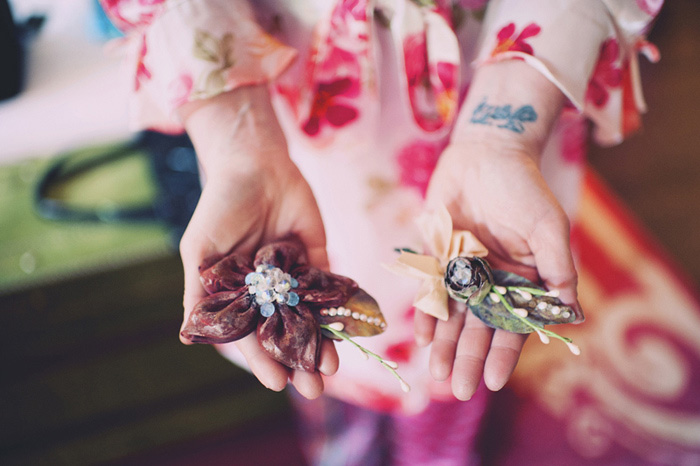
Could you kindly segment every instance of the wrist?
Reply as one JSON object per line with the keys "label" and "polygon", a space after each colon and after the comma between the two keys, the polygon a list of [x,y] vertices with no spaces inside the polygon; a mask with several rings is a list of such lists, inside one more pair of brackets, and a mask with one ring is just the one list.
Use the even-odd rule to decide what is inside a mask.
{"label": "wrist", "polygon": [[289,159],[285,138],[277,120],[266,85],[253,85],[239,88],[204,100],[186,103],[178,111],[197,153],[198,158],[207,178],[239,176],[244,176],[248,173],[256,173],[273,164]]}
{"label": "wrist", "polygon": [[484,65],[477,70],[453,131],[452,142],[478,142],[493,147],[516,148],[530,154],[539,164],[539,156],[564,103],[564,96],[560,90],[539,72],[523,61],[516,59]]}

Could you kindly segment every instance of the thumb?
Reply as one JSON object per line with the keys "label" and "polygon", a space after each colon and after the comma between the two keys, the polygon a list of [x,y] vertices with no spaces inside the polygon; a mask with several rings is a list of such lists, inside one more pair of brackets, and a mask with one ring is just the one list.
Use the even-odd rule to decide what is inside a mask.
{"label": "thumb", "polygon": [[581,323],[584,319],[583,311],[578,301],[577,288],[578,277],[570,247],[570,227],[568,218],[561,208],[557,206],[546,218],[538,222],[536,228],[530,236],[528,242],[534,257],[537,270],[541,279],[549,290],[559,290],[559,298],[566,304],[572,307],[576,316],[575,323]]}
{"label": "thumb", "polygon": [[310,264],[315,267],[327,271],[329,270],[329,261],[326,249],[326,236],[321,214],[315,199],[308,184],[304,181],[300,181],[298,203],[292,207],[292,205],[282,209],[281,213],[285,218],[280,219],[280,225],[292,225],[292,232],[296,234],[305,246]]}

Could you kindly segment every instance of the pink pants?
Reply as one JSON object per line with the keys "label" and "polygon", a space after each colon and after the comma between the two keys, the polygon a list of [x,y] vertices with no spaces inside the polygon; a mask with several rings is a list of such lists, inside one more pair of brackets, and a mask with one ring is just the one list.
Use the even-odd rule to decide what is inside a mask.
{"label": "pink pants", "polygon": [[335,465],[353,466],[390,465],[430,466],[477,465],[479,461],[475,446],[488,400],[488,391],[482,383],[472,399],[466,402],[458,401],[432,401],[420,414],[407,416],[381,413],[362,408],[328,397],[310,401],[296,394],[291,398],[300,418],[300,435],[303,449],[312,465],[326,466]]}

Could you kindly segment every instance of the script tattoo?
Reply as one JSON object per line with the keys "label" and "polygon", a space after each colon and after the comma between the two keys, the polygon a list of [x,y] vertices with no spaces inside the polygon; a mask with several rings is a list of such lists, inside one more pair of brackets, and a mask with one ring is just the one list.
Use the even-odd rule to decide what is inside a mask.
{"label": "script tattoo", "polygon": [[513,111],[512,106],[508,104],[499,106],[487,104],[485,98],[475,109],[470,120],[472,124],[495,125],[500,128],[504,128],[517,133],[524,133],[524,123],[537,121],[538,116],[532,105],[524,105]]}

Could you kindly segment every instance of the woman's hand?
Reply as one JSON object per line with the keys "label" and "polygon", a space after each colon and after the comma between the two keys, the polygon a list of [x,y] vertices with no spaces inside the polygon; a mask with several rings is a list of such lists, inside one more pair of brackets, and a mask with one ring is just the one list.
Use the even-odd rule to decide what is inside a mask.
{"label": "woman's hand", "polygon": [[[582,321],[576,290],[577,276],[570,249],[568,219],[544,180],[539,169],[540,152],[561,106],[562,97],[557,89],[524,62],[510,61],[485,66],[478,71],[449,145],[443,153],[432,177],[428,192],[428,205],[446,204],[453,218],[454,228],[471,230],[489,250],[488,260],[493,267],[508,270],[560,291],[560,298],[573,307]],[[430,372],[436,380],[446,380],[451,374],[453,394],[460,399],[470,399],[483,377],[488,389],[499,390],[504,386],[516,366],[526,336],[489,328],[470,312],[451,312],[450,320],[442,322],[422,313],[416,313],[415,328],[417,344],[426,345],[432,341]]]}
{"label": "woman's hand", "polygon": [[[325,235],[319,211],[312,193],[304,178],[289,157],[285,140],[270,104],[268,93],[264,86],[248,86],[204,101],[187,104],[179,110],[199,158],[205,180],[200,200],[181,241],[180,248],[185,277],[184,309],[185,321],[197,302],[207,295],[199,280],[199,266],[208,260],[236,252],[252,256],[261,244],[291,233],[297,234],[306,246],[310,261],[316,267],[328,269],[325,245]],[[316,398],[323,390],[323,382],[319,372],[311,373],[290,369],[269,357],[262,349],[253,333],[235,343],[262,384],[275,391],[283,390],[289,380],[306,398]],[[337,371],[338,359],[332,342],[324,339],[319,366],[321,374],[332,375]]]}

